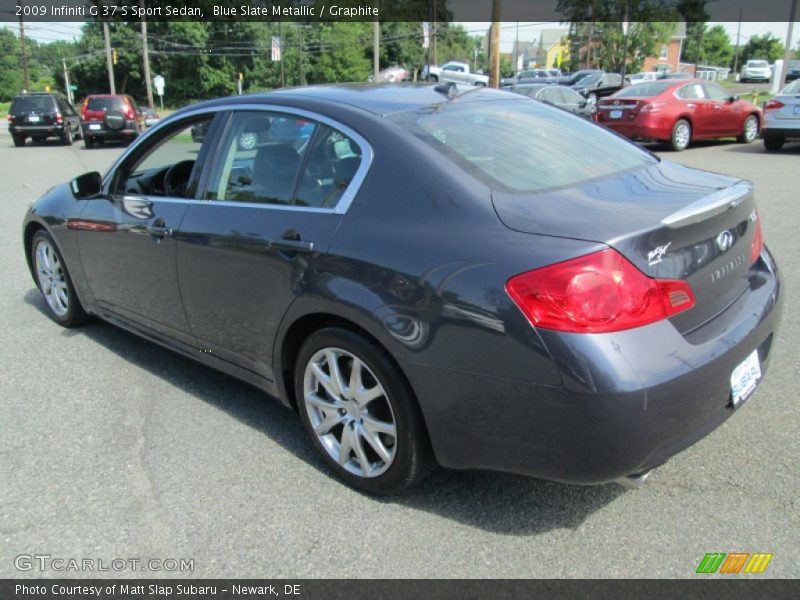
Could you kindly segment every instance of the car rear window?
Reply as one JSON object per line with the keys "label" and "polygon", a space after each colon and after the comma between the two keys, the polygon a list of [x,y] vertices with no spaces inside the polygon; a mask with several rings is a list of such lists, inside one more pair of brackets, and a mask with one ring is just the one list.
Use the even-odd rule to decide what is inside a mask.
{"label": "car rear window", "polygon": [[573,185],[655,163],[657,159],[634,144],[599,126],[555,108],[525,99],[507,101],[458,103],[458,99],[448,104],[393,115],[389,118],[478,178],[492,188],[515,192],[535,192],[551,188]]}
{"label": "car rear window", "polygon": [[89,97],[90,98],[87,104],[87,110],[95,111],[112,110],[120,110],[123,106],[123,102],[122,98]]}
{"label": "car rear window", "polygon": [[53,99],[49,96],[23,96],[15,99],[13,106],[10,112],[15,113],[44,112],[53,112]]}
{"label": "car rear window", "polygon": [[676,84],[673,82],[642,82],[623,89],[616,93],[614,97],[616,98],[625,97],[652,97],[660,94],[667,90],[671,86]]}

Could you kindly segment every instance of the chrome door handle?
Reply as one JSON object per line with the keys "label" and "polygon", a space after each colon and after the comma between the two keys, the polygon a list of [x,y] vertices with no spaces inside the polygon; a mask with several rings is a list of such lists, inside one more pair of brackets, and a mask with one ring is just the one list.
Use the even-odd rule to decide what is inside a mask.
{"label": "chrome door handle", "polygon": [[151,235],[158,237],[174,236],[174,229],[170,227],[160,226],[155,226],[151,225],[146,227],[147,232]]}
{"label": "chrome door handle", "polygon": [[687,104],[687,107],[690,108],[695,108],[696,106],[695,104],[691,103]]}

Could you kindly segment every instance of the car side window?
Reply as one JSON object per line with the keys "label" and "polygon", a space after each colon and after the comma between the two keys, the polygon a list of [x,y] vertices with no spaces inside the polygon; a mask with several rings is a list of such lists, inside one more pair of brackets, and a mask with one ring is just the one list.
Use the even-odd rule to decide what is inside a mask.
{"label": "car side window", "polygon": [[213,117],[210,115],[193,120],[167,132],[153,145],[142,154],[134,155],[130,164],[121,165],[116,187],[116,194],[139,194],[151,196],[183,198],[187,195],[187,187]]}
{"label": "car side window", "polygon": [[730,94],[720,87],[716,85],[712,84],[704,84],[705,93],[708,98],[714,100],[727,100],[730,96]]}
{"label": "car side window", "polygon": [[234,114],[220,145],[206,195],[206,199],[233,202],[288,205],[292,203],[300,169],[318,124],[306,119],[283,113],[242,111]]}
{"label": "car side window", "polygon": [[697,83],[692,83],[684,86],[678,91],[678,96],[683,99],[690,100],[705,99],[705,94],[702,85]]}
{"label": "car side window", "polygon": [[282,113],[242,111],[233,115],[226,134],[223,139],[210,177],[206,199],[219,201],[285,205],[314,208],[335,208],[360,167],[362,158],[360,147],[346,135],[332,127],[298,116]]}

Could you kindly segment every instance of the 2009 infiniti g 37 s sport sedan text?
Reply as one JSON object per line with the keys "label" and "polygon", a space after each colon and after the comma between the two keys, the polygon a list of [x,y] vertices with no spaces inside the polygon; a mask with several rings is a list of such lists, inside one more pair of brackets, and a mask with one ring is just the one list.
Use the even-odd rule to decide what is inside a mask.
{"label": "2009 infiniti g 37 s sport sedan text", "polygon": [[458,93],[450,86],[316,86],[210,101],[177,112],[136,141],[103,177],[91,172],[52,190],[34,204],[24,220],[24,252],[54,321],[72,327],[92,314],[258,386],[297,410],[314,444],[331,468],[348,483],[367,492],[395,493],[423,477],[433,465],[501,470],[565,482],[638,481],[653,468],[715,429],[746,401],[764,374],[779,321],[781,298],[777,268],[763,241],[751,184],[735,178],[688,169],[660,159],[595,124],[519,95],[487,89]]}

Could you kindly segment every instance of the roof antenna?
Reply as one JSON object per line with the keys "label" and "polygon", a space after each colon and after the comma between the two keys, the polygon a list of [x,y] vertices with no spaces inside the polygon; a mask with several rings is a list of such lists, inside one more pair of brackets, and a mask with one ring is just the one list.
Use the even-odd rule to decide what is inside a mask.
{"label": "roof antenna", "polygon": [[434,90],[438,92],[443,94],[450,100],[454,99],[458,94],[458,88],[456,82],[447,82],[434,86]]}

